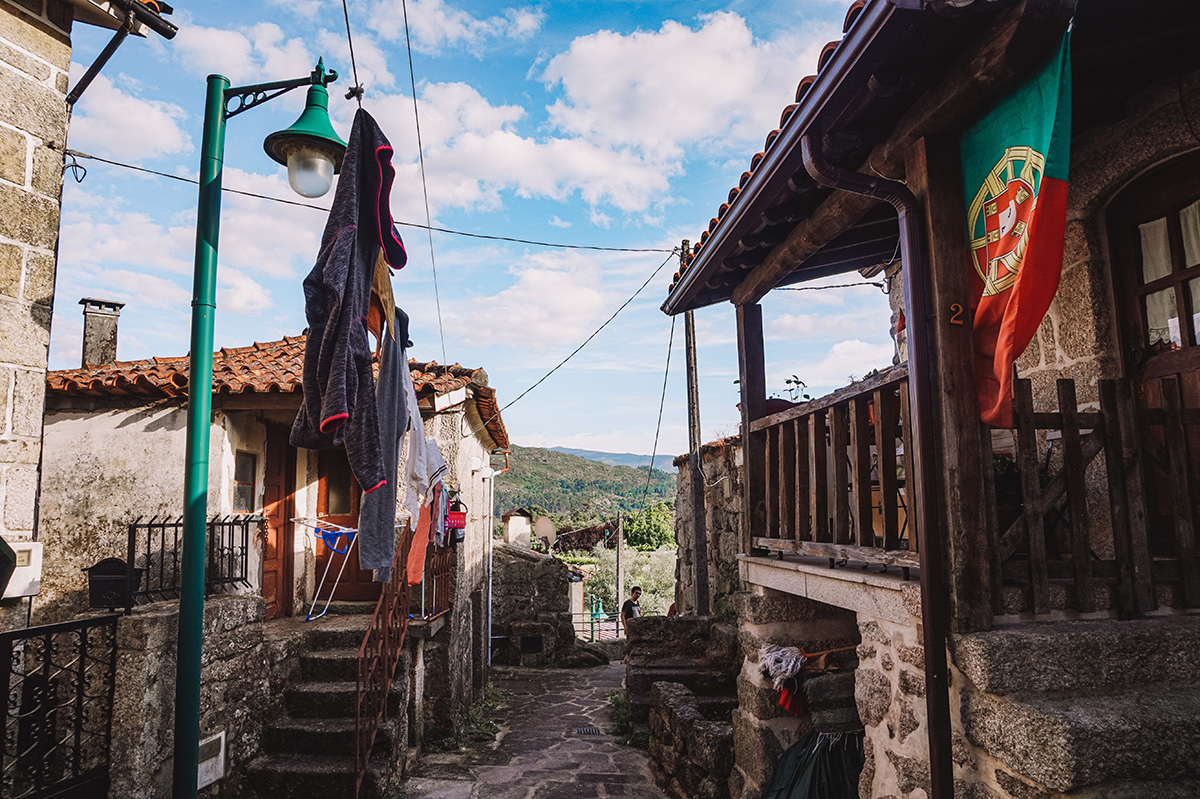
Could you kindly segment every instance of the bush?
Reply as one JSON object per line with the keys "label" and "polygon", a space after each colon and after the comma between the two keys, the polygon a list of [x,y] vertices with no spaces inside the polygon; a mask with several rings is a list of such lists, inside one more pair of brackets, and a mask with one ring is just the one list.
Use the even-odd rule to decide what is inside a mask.
{"label": "bush", "polygon": [[673,545],[661,547],[649,552],[640,552],[628,546],[622,548],[622,563],[624,570],[624,587],[626,596],[616,597],[616,549],[607,549],[601,542],[593,551],[596,567],[595,574],[587,580],[586,590],[599,597],[605,608],[612,612],[617,612],[633,586],[638,585],[644,590],[639,603],[643,614],[665,614],[671,603],[675,601],[676,570],[677,552]]}

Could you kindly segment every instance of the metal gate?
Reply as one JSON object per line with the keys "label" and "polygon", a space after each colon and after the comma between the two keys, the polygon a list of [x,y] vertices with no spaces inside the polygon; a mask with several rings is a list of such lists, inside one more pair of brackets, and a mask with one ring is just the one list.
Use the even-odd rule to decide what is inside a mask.
{"label": "metal gate", "polygon": [[79,799],[103,799],[108,792],[112,717],[117,652],[116,637],[118,614],[0,633],[0,696],[4,696],[3,744],[0,748],[0,796],[13,799],[49,799],[56,797]]}

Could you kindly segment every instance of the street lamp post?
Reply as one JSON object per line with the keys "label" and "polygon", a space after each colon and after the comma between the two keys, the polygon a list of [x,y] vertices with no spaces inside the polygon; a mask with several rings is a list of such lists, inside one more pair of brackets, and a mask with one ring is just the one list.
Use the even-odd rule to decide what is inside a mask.
{"label": "street lamp post", "polygon": [[223,75],[208,76],[201,155],[190,348],[189,395],[186,432],[185,495],[176,686],[173,786],[174,799],[191,799],[197,796],[203,606],[212,383],[212,357],[219,223],[226,120],[295,88],[309,86],[305,111],[292,127],[269,136],[263,146],[272,158],[288,165],[290,185],[303,196],[314,197],[327,192],[347,147],[329,124],[327,84],[337,80],[337,72],[325,70],[321,60],[309,77],[234,88]]}

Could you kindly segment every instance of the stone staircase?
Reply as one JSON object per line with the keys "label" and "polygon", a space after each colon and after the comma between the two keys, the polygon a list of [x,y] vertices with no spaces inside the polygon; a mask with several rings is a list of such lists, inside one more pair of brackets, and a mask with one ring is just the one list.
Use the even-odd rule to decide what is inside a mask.
{"label": "stone staircase", "polygon": [[651,687],[658,682],[676,683],[687,688],[693,695],[692,700],[704,718],[728,720],[733,709],[737,707],[736,675],[740,662],[737,658],[737,631],[734,625],[718,623],[707,617],[643,617],[631,623],[629,634],[629,653],[626,663],[626,689],[634,722],[645,723],[649,720],[651,705]]}
{"label": "stone staircase", "polygon": [[[335,603],[326,617],[310,622],[309,649],[300,658],[299,678],[285,690],[283,715],[266,725],[262,740],[262,755],[251,763],[247,771],[246,786],[252,797],[304,797],[308,799],[343,799],[354,796],[355,756],[355,709],[358,648],[369,625],[375,603]],[[379,728],[360,795],[364,799],[382,799],[404,756],[406,731],[404,710],[407,700],[407,669],[403,662],[398,666],[389,701],[389,719]]]}
{"label": "stone staircase", "polygon": [[1194,799],[1200,791],[1200,616],[1188,615],[1122,621],[1098,620],[1035,623],[960,636],[953,642],[953,659],[969,683],[961,688],[962,719],[967,738],[1030,783],[1077,797],[1112,799],[1153,796],[1157,799]]}

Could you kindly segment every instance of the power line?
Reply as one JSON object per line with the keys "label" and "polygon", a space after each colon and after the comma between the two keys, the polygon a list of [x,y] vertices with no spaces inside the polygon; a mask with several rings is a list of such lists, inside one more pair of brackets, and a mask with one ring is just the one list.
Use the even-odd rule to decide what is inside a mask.
{"label": "power line", "polygon": [[[468,232],[417,223],[393,220],[394,225],[409,227],[464,237],[507,242],[562,249],[571,249],[595,251],[639,253],[643,252],[666,253],[674,251],[666,248],[627,248],[586,245],[568,244]],[[168,173],[85,153],[72,149],[50,148],[59,149],[67,156],[95,161],[176,181],[197,185],[196,179]],[[329,213],[330,209],[319,205],[280,198],[262,194],[223,186],[223,192]],[[80,164],[70,165],[82,169]],[[83,178],[76,178],[81,182]]]}
{"label": "power line", "polygon": [[644,511],[647,506],[649,491],[655,467],[661,425],[665,404],[671,358],[673,346],[673,338],[677,316],[672,314],[671,325],[666,362],[664,371],[663,386],[653,447],[650,466],[648,472],[646,486],[643,493],[642,507]]}
{"label": "power line", "polygon": [[532,385],[486,420],[478,427],[473,429],[467,434],[463,438],[473,435],[514,405],[544,382],[575,356],[617,317],[649,284],[672,258],[678,250],[672,250],[667,257],[635,292],[602,324],[577,347],[561,361]]}
{"label": "power line", "polygon": [[886,283],[866,282],[858,282],[860,283],[839,284],[816,286],[802,286],[798,287],[794,286],[777,287],[773,290],[780,291],[807,291],[861,287],[868,286],[880,289],[885,289]]}
{"label": "power line", "polygon": [[355,99],[360,109],[362,108],[362,98],[364,93],[364,89],[359,80],[356,64],[351,32],[351,27],[348,10],[347,0],[342,0],[349,51],[352,67],[352,72],[354,80],[354,84],[346,94],[346,99]]}
{"label": "power line", "polygon": [[440,337],[444,362],[448,360],[446,349],[436,270],[433,241],[431,226],[431,216],[421,133],[415,83],[415,75],[409,31],[406,0],[402,0],[402,7],[405,30],[406,44],[410,76],[419,161],[423,192],[434,290]]}

